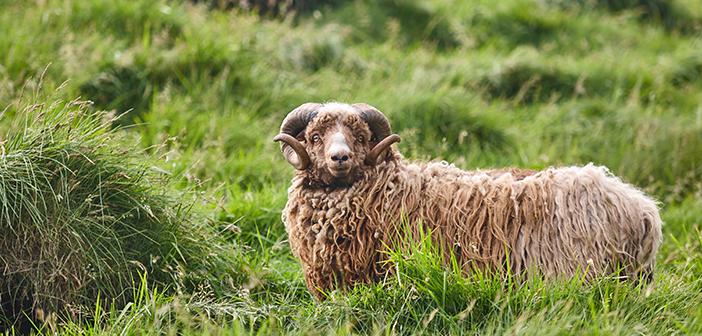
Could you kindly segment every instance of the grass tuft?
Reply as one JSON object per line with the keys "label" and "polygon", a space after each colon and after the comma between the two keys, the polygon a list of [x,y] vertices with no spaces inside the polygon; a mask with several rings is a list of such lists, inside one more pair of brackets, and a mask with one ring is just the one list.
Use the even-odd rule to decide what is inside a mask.
{"label": "grass tuft", "polygon": [[154,286],[173,290],[178,286],[187,287],[218,274],[210,266],[225,258],[208,255],[217,251],[217,240],[199,221],[204,219],[191,214],[191,206],[173,196],[167,187],[167,177],[157,173],[146,164],[137,162],[138,150],[118,146],[124,138],[108,128],[111,120],[103,121],[100,114],[88,112],[88,101],[57,101],[49,103],[35,103],[19,102],[13,125],[3,138],[0,160],[0,227],[4,233],[0,243],[0,269],[4,270],[0,283],[0,296],[5,325],[26,322],[26,318],[41,322],[51,316],[74,319],[85,319],[94,309],[99,297],[101,305],[120,307],[133,299],[132,290],[142,274],[148,274]]}

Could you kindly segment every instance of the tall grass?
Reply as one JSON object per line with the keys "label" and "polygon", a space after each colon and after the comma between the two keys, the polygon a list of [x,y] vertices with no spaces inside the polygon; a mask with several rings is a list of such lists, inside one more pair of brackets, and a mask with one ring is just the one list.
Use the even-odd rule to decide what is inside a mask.
{"label": "tall grass", "polygon": [[[140,151],[128,145],[125,137],[110,129],[110,120],[105,120],[103,114],[88,112],[89,102],[77,100],[70,101],[21,98],[13,108],[15,112],[3,137],[0,158],[0,225],[3,235],[0,246],[2,277],[0,283],[4,323],[27,317],[47,320],[51,314],[60,318],[83,319],[91,316],[99,297],[103,305],[120,307],[132,300],[132,291],[139,282],[139,274],[147,274],[153,285],[162,290],[188,286],[218,274],[214,269],[207,267],[236,254],[231,251],[221,256],[209,256],[219,252],[219,241],[205,225],[205,218],[191,214],[193,198],[180,198],[168,189],[167,176],[158,173],[145,162],[138,161]],[[207,271],[205,276],[196,273]]]}
{"label": "tall grass", "polygon": [[699,256],[700,240],[688,239],[685,243],[696,256],[684,263],[673,261],[664,266],[653,283],[621,282],[615,276],[585,283],[580,277],[553,282],[531,279],[525,283],[511,281],[502,275],[476,273],[466,277],[458,265],[443,265],[441,253],[432,242],[431,233],[419,230],[417,237],[405,236],[399,249],[388,251],[394,270],[383,283],[357,287],[348,293],[329,292],[326,302],[312,302],[301,283],[281,288],[268,287],[265,291],[244,291],[235,296],[210,299],[200,296],[167,296],[150,288],[146,280],[141,283],[133,303],[122,309],[114,309],[100,315],[100,322],[89,326],[74,323],[66,326],[61,333],[68,335],[85,332],[98,335],[124,332],[152,334],[158,333],[217,334],[271,334],[286,333],[319,334],[552,334],[672,334],[677,333],[696,334],[701,332],[702,311],[697,303],[702,299],[702,281],[685,279],[684,274],[694,274],[691,265],[699,271],[702,260]]}

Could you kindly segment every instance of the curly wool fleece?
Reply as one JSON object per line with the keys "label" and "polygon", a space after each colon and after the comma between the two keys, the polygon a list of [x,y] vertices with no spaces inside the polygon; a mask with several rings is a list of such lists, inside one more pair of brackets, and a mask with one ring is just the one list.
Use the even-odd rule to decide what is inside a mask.
{"label": "curly wool fleece", "polygon": [[[589,165],[582,167],[550,168],[540,172],[517,170],[464,171],[443,163],[408,163],[392,148],[386,161],[364,171],[361,179],[347,188],[320,188],[307,185],[304,174],[299,174],[293,179],[283,217],[293,253],[301,261],[308,288],[320,299],[324,292],[338,287],[347,288],[359,283],[378,281],[389,271],[385,250],[394,247],[406,229],[417,230],[417,224],[421,223],[444,253],[444,262],[453,253],[464,271],[478,269],[496,272],[507,272],[527,276],[538,274],[548,278],[568,277],[581,273],[588,279],[618,271],[629,277],[652,274],[656,252],[661,242],[661,221],[656,203],[639,190],[615,177],[604,167]],[[418,237],[418,232],[411,232],[412,237]]]}

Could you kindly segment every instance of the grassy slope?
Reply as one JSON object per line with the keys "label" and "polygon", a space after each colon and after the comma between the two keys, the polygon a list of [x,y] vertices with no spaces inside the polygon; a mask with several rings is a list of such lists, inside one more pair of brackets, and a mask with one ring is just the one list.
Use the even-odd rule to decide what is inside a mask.
{"label": "grassy slope", "polygon": [[[9,106],[1,122],[9,125],[16,113],[11,106],[23,92],[38,87],[37,75],[50,64],[41,91],[48,93],[65,84],[59,95],[93,100],[98,108],[126,114],[119,121],[144,149],[161,163],[161,168],[179,178],[177,188],[198,188],[208,200],[203,206],[231,242],[249,247],[245,263],[231,269],[244,269],[248,279],[242,287],[218,284],[171,298],[146,285],[133,305],[104,314],[104,325],[67,325],[65,333],[89,332],[110,334],[123,330],[168,330],[256,332],[372,332],[439,330],[488,333],[640,333],[702,332],[702,239],[699,232],[702,215],[702,68],[701,7],[696,1],[678,0],[672,21],[651,19],[639,11],[588,5],[577,6],[557,1],[472,1],[466,2],[397,0],[354,2],[295,19],[265,20],[251,15],[159,1],[47,1],[27,3],[0,0],[0,106]],[[404,139],[399,148],[409,157],[445,159],[465,168],[513,165],[536,168],[552,165],[595,163],[607,165],[614,173],[656,195],[663,203],[666,235],[655,285],[643,289],[610,281],[582,287],[576,280],[563,284],[533,284],[520,288],[489,279],[463,278],[434,264],[426,245],[411,256],[395,256],[401,268],[399,279],[348,294],[333,293],[331,300],[317,305],[305,290],[297,261],[291,256],[279,217],[291,171],[270,140],[286,112],[304,101],[366,101],[384,110]]]}

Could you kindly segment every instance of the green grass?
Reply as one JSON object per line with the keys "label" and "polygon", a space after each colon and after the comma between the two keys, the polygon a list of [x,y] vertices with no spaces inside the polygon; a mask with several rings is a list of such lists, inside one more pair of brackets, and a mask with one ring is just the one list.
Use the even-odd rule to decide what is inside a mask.
{"label": "green grass", "polygon": [[[588,1],[528,0],[487,1],[403,0],[332,2],[294,16],[265,18],[237,9],[226,10],[185,1],[0,1],[0,155],[0,197],[3,257],[17,246],[32,248],[32,242],[65,240],[66,244],[40,244],[48,263],[20,279],[4,270],[0,283],[20,293],[30,287],[47,290],[47,312],[69,300],[83,314],[54,325],[35,326],[39,333],[79,334],[154,333],[216,334],[379,334],[439,332],[462,334],[702,334],[702,115],[702,6],[695,0]],[[384,111],[404,140],[398,147],[407,158],[446,160],[466,169],[511,166],[539,169],[554,165],[601,164],[661,200],[665,235],[653,284],[638,286],[609,279],[586,285],[576,279],[559,283],[512,284],[499,277],[462,274],[437,264],[436,251],[425,243],[392,254],[397,273],[383,283],[331,294],[320,304],[307,292],[298,263],[291,254],[280,215],[292,171],[271,140],[286,113],[306,101],[369,102]],[[76,268],[86,285],[71,291],[63,291]]]}
{"label": "green grass", "polygon": [[[140,275],[148,275],[153,285],[170,292],[210,282],[212,277],[223,274],[232,281],[241,277],[235,273],[237,252],[229,244],[226,250],[220,248],[224,241],[209,228],[205,217],[192,213],[194,197],[178,196],[168,188],[168,178],[144,162],[141,150],[129,145],[124,133],[110,129],[111,120],[105,120],[103,115],[87,111],[88,102],[79,100],[66,101],[56,100],[35,94],[32,98],[19,97],[19,101],[7,110],[15,110],[14,118],[7,122],[0,160],[0,226],[4,234],[1,246],[3,276],[0,281],[3,325],[13,324],[15,320],[24,325],[23,318],[43,310],[46,321],[51,313],[59,318],[86,319],[100,306],[113,305],[120,307],[133,299],[129,290],[135,290]],[[231,267],[226,274],[213,270],[221,266]],[[25,103],[30,99],[42,103]]]}

